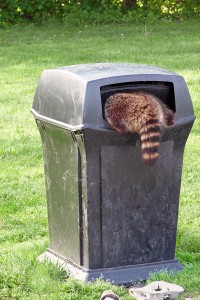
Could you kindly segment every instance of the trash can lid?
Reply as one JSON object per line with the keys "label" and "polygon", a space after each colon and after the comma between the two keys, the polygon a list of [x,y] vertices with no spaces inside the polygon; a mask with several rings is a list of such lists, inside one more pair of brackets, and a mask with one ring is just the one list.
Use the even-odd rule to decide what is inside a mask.
{"label": "trash can lid", "polygon": [[126,84],[150,83],[157,82],[168,83],[172,83],[174,87],[176,114],[176,119],[178,123],[184,119],[193,116],[193,109],[189,93],[183,77],[167,70],[158,67],[126,63],[98,63],[94,64],[84,64],[67,66],[43,71],[38,83],[33,104],[32,112],[36,118],[63,128],[74,131],[86,128],[90,128],[100,130],[108,130],[109,126],[103,117],[103,111],[101,95],[101,88],[105,86],[128,83]]}

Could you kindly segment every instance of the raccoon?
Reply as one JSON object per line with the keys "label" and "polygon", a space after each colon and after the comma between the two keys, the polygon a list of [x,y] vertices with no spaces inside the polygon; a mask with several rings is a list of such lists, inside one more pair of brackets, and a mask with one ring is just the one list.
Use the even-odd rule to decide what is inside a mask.
{"label": "raccoon", "polygon": [[142,159],[147,166],[153,166],[157,160],[159,156],[159,148],[162,130],[164,127],[174,125],[174,113],[156,97],[153,95],[145,92],[139,91],[138,92],[126,93],[118,93],[110,96],[107,100],[105,106],[105,118],[112,128],[121,133],[129,132],[139,134],[140,139],[141,143]]}

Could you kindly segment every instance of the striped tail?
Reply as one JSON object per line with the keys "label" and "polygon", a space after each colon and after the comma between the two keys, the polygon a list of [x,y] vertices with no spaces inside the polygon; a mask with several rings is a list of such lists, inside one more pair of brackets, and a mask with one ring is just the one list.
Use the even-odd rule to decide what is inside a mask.
{"label": "striped tail", "polygon": [[161,135],[161,125],[158,119],[152,119],[148,121],[147,121],[142,127],[139,133],[141,142],[142,158],[142,159],[147,166],[153,166],[159,156],[159,150]]}

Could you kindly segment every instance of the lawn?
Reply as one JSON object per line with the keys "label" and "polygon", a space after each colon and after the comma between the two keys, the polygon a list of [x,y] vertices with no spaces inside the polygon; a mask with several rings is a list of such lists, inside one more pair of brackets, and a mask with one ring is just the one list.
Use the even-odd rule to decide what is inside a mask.
{"label": "lawn", "polygon": [[96,62],[128,62],[155,65],[171,70],[184,76],[190,92],[197,118],[185,148],[180,201],[176,256],[185,268],[181,273],[170,275],[163,273],[154,276],[150,279],[158,278],[182,285],[185,290],[185,294],[179,298],[190,296],[194,299],[200,299],[200,192],[199,184],[200,178],[200,70],[200,21],[179,23],[165,22],[153,25],[122,26],[116,25],[76,28],[66,24],[48,24],[44,26],[38,26],[30,25],[22,27],[15,26],[8,29],[0,31],[0,165],[0,294],[0,299],[18,299],[29,300],[33,299],[56,300],[66,299],[73,300],[98,300],[104,289],[112,289],[121,296],[121,300],[134,299],[129,297],[127,289],[122,287],[114,287],[97,279],[96,283],[84,284],[67,277],[67,274],[48,263],[38,263],[37,257],[46,250],[48,243],[47,216],[45,194],[45,190],[41,142],[38,129],[30,112],[36,86],[42,70],[65,65]]}

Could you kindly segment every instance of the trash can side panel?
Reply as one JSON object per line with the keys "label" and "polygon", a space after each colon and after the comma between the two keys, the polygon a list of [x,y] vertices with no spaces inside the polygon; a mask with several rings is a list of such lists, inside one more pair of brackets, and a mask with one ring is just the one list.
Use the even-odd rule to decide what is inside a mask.
{"label": "trash can side panel", "polygon": [[170,160],[173,160],[173,150],[174,146],[173,141],[166,141],[161,146],[161,155],[153,172],[144,166],[140,158],[140,148],[131,146],[126,147],[112,146],[103,146],[101,159],[102,163],[102,235],[103,263],[104,267],[147,263],[165,260],[169,260],[174,258],[174,254],[176,231],[177,212],[175,211],[177,199],[173,199],[172,192],[171,178],[173,178],[174,170]]}
{"label": "trash can side panel", "polygon": [[83,110],[85,95],[85,87],[86,83],[80,78],[73,74],[68,73],[61,70],[45,70],[42,74],[37,87],[34,99],[33,105],[33,109],[43,118],[47,118],[54,121],[62,122],[70,127],[77,126],[82,126],[83,120]]}
{"label": "trash can side panel", "polygon": [[39,126],[42,139],[45,174],[46,189],[49,230],[50,250],[56,253],[62,257],[66,257],[74,263],[80,264],[80,252],[79,211],[78,188],[78,150],[71,137],[71,133],[44,123],[42,127]]}

